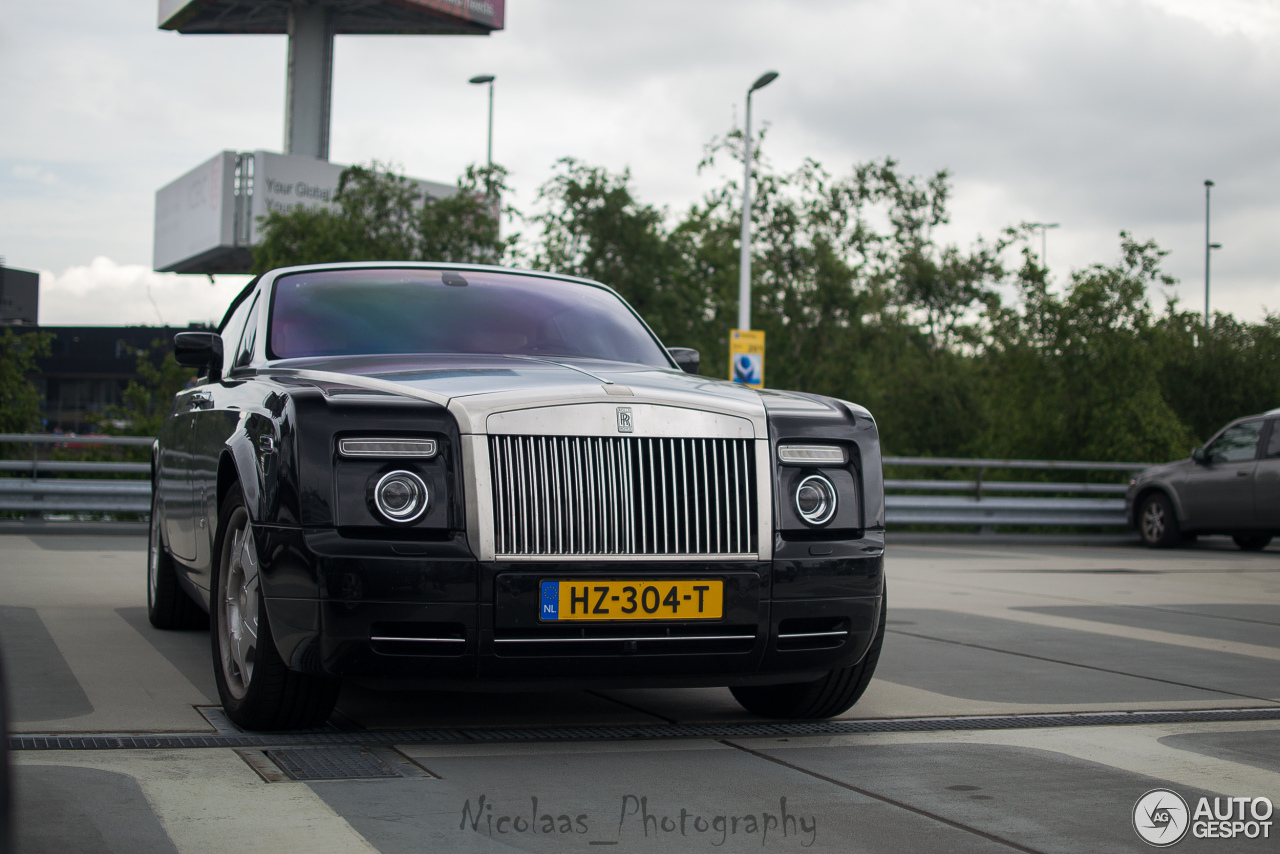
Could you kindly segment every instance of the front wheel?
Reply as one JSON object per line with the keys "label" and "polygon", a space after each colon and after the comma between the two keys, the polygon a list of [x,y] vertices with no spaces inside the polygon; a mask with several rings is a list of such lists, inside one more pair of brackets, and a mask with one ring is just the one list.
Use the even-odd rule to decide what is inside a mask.
{"label": "front wheel", "polygon": [[1233,540],[1240,549],[1247,551],[1262,551],[1271,541],[1273,536],[1264,534],[1238,534],[1233,536]]}
{"label": "front wheel", "polygon": [[814,682],[759,686],[739,686],[730,688],[731,693],[741,706],[750,712],[761,717],[791,719],[824,719],[843,713],[855,704],[864,693],[874,673],[883,644],[886,622],[887,597],[882,597],[877,629],[870,646],[860,662],[852,666],[833,670]]}
{"label": "front wheel", "polygon": [[238,488],[233,488],[224,501],[220,513],[211,603],[213,661],[218,692],[226,714],[235,723],[253,731],[316,727],[326,722],[333,709],[342,683],[336,679],[291,671],[276,650],[260,586],[259,561],[247,511]]}
{"label": "front wheel", "polygon": [[1176,516],[1170,499],[1162,493],[1154,492],[1145,497],[1139,507],[1138,520],[1139,533],[1144,544],[1152,548],[1168,548],[1178,545],[1182,540]]}

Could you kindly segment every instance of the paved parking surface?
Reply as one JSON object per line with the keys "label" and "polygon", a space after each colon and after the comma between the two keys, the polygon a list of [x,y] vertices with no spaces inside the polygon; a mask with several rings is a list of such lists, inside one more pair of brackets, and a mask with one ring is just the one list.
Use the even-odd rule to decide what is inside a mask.
{"label": "paved parking surface", "polygon": [[[1266,797],[1280,803],[1280,550],[1246,554],[1213,537],[1177,552],[1153,553],[1114,538],[1085,542],[1037,538],[902,537],[889,540],[889,627],[877,679],[843,724],[816,733],[763,729],[722,690],[643,690],[517,694],[387,694],[347,686],[329,730],[330,745],[240,743],[217,714],[207,632],[156,632],[145,620],[144,539],[133,537],[0,535],[0,631],[18,734],[211,734],[202,747],[17,750],[19,851],[345,852],[810,850],[815,851],[1146,851],[1130,824],[1133,804],[1148,789],[1171,788],[1195,808],[1200,797]],[[294,782],[279,768],[319,766],[328,761],[383,774],[380,778]],[[1177,851],[1273,851],[1278,846],[1270,839],[1183,839]],[[1127,725],[1117,717],[1038,718],[1016,727],[1007,716],[1060,713],[1164,712]],[[672,733],[689,724],[682,738],[610,739],[609,734]],[[1205,710],[1245,710],[1218,720]],[[996,716],[976,729],[971,716]]]}

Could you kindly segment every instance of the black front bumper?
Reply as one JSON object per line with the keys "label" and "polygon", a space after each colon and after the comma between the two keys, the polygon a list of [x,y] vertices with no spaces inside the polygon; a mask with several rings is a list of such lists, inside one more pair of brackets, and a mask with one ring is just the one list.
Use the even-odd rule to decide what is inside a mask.
{"label": "black front bumper", "polygon": [[[883,532],[870,532],[860,539],[827,543],[777,541],[772,562],[669,561],[480,563],[460,538],[445,542],[413,543],[347,539],[334,532],[255,526],[268,615],[279,652],[293,669],[347,677],[392,687],[493,688],[713,686],[804,681],[858,661],[865,654],[879,620],[883,580]],[[715,577],[724,581],[724,611],[722,620],[559,624],[539,622],[538,582],[544,579],[671,579]]]}

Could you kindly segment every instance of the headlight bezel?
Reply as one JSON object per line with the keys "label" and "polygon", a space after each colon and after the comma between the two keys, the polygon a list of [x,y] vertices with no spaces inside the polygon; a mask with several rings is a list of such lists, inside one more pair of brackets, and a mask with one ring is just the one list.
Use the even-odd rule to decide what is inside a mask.
{"label": "headlight bezel", "polygon": [[[405,469],[395,469],[380,476],[373,488],[371,497],[374,508],[384,521],[398,525],[411,525],[420,520],[427,512],[431,503],[430,491],[425,481],[418,473]],[[406,508],[398,510],[390,505],[383,491],[397,484],[408,485],[412,498]]]}
{"label": "headlight bezel", "polygon": [[[792,502],[795,510],[801,521],[814,528],[826,527],[835,517],[839,506],[839,492],[834,483],[825,475],[819,472],[813,472],[802,477],[793,490]],[[816,494],[818,503],[812,511],[805,511],[804,504],[806,490]]]}

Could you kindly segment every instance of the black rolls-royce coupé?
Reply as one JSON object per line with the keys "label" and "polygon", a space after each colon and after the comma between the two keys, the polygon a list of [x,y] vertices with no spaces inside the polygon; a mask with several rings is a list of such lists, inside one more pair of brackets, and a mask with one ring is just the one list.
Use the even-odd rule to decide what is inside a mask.
{"label": "black rolls-royce coup\u00e9", "polygon": [[884,632],[884,503],[877,426],[858,405],[815,395],[757,390],[697,375],[697,352],[664,346],[618,294],[599,283],[530,271],[464,265],[379,263],[277,269],[251,282],[232,304],[217,333],[182,332],[174,344],[179,363],[200,369],[197,385],[178,394],[154,447],[148,598],[151,623],[170,629],[210,622],[216,683],[228,716],[256,730],[313,726],[329,717],[343,678],[408,688],[628,686],[728,686],[747,710],[769,717],[808,718],[837,715],[858,700],[874,672]]}

